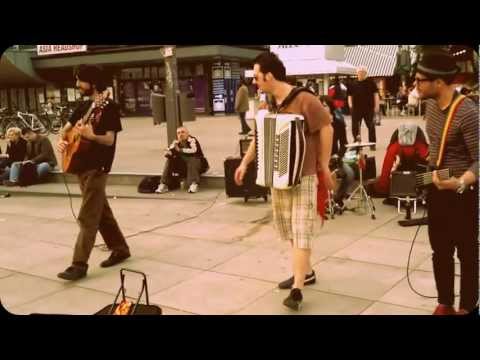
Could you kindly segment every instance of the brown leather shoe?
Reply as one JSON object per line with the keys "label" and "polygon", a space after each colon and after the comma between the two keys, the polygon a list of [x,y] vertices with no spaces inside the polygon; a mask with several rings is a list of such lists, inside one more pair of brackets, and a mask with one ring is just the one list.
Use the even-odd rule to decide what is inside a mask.
{"label": "brown leather shoe", "polygon": [[119,252],[113,251],[108,259],[102,262],[101,262],[100,266],[105,268],[106,267],[110,267],[120,263],[127,259],[131,256],[129,252]]}
{"label": "brown leather shoe", "polygon": [[449,306],[441,304],[439,304],[436,308],[432,315],[456,315],[457,313],[453,307],[454,306]]}

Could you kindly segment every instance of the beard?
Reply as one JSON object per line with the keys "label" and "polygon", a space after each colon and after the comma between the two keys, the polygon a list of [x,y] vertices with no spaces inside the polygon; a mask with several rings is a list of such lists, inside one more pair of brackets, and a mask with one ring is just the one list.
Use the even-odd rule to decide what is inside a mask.
{"label": "beard", "polygon": [[91,96],[93,93],[93,87],[88,87],[90,88],[78,88],[79,91],[82,96]]}

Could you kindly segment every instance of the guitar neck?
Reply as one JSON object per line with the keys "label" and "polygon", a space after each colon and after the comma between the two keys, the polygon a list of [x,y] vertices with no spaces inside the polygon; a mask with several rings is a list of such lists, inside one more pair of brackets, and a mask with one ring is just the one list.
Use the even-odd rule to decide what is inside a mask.
{"label": "guitar neck", "polygon": [[96,106],[94,101],[91,106],[89,108],[86,114],[82,117],[81,121],[83,125],[87,124],[92,113]]}
{"label": "guitar neck", "polygon": [[[416,176],[416,180],[417,186],[425,186],[433,183],[433,172],[426,172],[428,173],[417,174]],[[447,180],[450,178],[451,174],[450,169],[443,169],[437,171],[437,174],[440,180]]]}

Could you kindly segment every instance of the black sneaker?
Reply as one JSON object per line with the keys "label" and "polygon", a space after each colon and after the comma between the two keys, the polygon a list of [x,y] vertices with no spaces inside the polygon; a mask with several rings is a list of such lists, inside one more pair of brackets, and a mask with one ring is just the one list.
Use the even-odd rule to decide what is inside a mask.
{"label": "black sneaker", "polygon": [[125,253],[126,252],[119,252],[113,251],[108,259],[104,261],[99,265],[102,267],[109,267],[113,266],[122,262],[131,256],[129,252]]}
{"label": "black sneaker", "polygon": [[60,279],[68,280],[72,281],[80,279],[86,276],[87,272],[88,266],[77,266],[73,265],[69,267],[64,271],[58,274],[57,277],[62,278]]}
{"label": "black sneaker", "polygon": [[292,289],[289,295],[283,302],[283,304],[293,310],[294,310],[298,311],[301,303],[303,299],[303,297],[300,289],[296,288]]}
{"label": "black sneaker", "polygon": [[[292,275],[292,277],[286,280],[279,283],[278,286],[281,289],[291,289],[294,283],[294,278]],[[304,285],[310,285],[315,283],[316,281],[316,276],[314,271],[312,269],[312,273],[311,274],[307,274],[305,277]]]}

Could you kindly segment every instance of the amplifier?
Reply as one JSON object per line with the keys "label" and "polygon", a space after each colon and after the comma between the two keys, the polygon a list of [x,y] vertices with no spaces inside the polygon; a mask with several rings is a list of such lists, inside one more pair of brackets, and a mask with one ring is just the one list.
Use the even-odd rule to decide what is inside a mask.
{"label": "amplifier", "polygon": [[412,171],[396,171],[392,173],[390,185],[390,197],[395,197],[404,198],[408,196],[411,198],[417,198],[416,183],[416,172]]}

